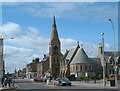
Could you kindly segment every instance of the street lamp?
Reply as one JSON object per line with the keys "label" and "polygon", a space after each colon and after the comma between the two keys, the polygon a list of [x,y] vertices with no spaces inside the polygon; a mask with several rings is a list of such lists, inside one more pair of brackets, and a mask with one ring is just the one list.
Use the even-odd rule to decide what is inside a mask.
{"label": "street lamp", "polygon": [[3,53],[4,45],[3,41],[4,43],[4,39],[15,39],[13,38],[6,38],[0,37],[0,61],[1,65],[0,68],[1,66],[0,71],[0,77],[3,77],[5,74],[5,63],[3,57]]}
{"label": "street lamp", "polygon": [[101,33],[102,37],[102,59],[101,63],[102,61],[103,73],[103,86],[106,86],[106,79],[105,75],[106,71],[106,63],[104,59],[104,33]]}
{"label": "street lamp", "polygon": [[117,71],[116,58],[116,45],[115,36],[115,32],[113,23],[111,19],[107,19],[111,22],[113,31],[114,37],[114,64],[115,76],[115,86],[117,86]]}

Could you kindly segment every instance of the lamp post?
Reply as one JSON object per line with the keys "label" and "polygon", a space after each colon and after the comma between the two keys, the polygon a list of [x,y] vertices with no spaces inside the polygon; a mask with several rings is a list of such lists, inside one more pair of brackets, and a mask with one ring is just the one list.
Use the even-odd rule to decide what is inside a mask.
{"label": "lamp post", "polygon": [[113,33],[114,39],[114,64],[115,76],[115,85],[117,88],[117,71],[116,58],[116,45],[115,36],[115,32],[113,23],[111,19],[107,19],[111,22],[112,26]]}
{"label": "lamp post", "polygon": [[103,85],[105,88],[106,84],[106,79],[105,75],[106,71],[106,63],[104,59],[104,33],[101,33],[102,37],[102,61],[103,73]]}
{"label": "lamp post", "polygon": [[0,37],[0,60],[1,64],[0,73],[0,77],[3,77],[5,74],[5,62],[3,58],[4,55],[3,54],[4,50],[3,52],[4,46],[4,42],[3,44],[5,38],[6,39],[15,39],[13,38],[6,38]]}

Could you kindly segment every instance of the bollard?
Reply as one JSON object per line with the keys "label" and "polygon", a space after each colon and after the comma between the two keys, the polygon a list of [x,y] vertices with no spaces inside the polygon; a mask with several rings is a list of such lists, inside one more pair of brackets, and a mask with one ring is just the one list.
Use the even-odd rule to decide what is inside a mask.
{"label": "bollard", "polygon": [[47,85],[49,85],[49,79],[47,79]]}
{"label": "bollard", "polygon": [[15,87],[15,85],[13,81],[12,83],[12,87]]}
{"label": "bollard", "polygon": [[54,85],[54,78],[52,79],[53,83],[53,87]]}

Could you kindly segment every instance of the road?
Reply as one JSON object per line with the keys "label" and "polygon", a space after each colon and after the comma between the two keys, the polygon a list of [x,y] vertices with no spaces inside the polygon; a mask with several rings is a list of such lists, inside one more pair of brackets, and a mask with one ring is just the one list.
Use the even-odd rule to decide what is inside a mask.
{"label": "road", "polygon": [[[22,79],[13,80],[15,81],[15,83],[20,87],[15,90],[14,90],[13,89],[8,91],[12,91],[25,91],[23,90],[27,91],[25,90],[32,91],[55,91],[53,90],[62,91],[119,91],[117,89],[113,88],[109,88],[97,87],[97,85],[93,84],[91,85],[89,82],[88,86],[89,85],[88,87],[85,83],[78,83],[80,84],[76,83],[76,84],[73,82],[72,86],[53,86],[51,82],[49,85],[46,85],[46,82],[41,82],[37,83],[32,81],[33,80]],[[93,85],[94,85],[96,86],[91,86]]]}

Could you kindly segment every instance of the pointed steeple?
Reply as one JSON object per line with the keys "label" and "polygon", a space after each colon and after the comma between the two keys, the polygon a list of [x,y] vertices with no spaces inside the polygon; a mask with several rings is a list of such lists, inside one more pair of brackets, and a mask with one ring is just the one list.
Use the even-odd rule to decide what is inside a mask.
{"label": "pointed steeple", "polygon": [[50,44],[60,44],[59,36],[58,35],[56,23],[55,16],[53,16],[53,21],[52,28],[52,32],[50,42]]}
{"label": "pointed steeple", "polygon": [[56,28],[56,23],[55,16],[53,16],[53,22],[52,27]]}

